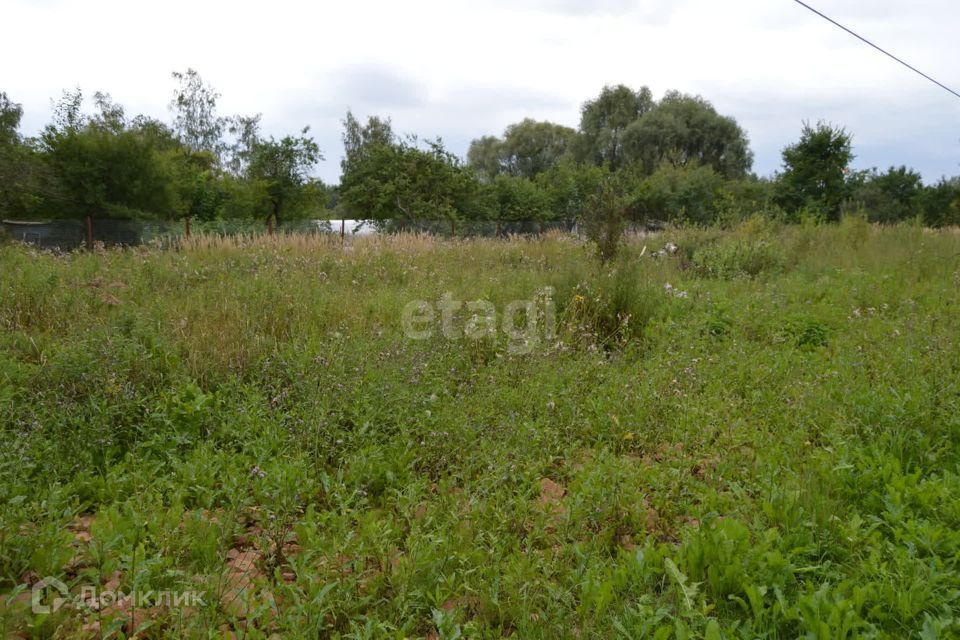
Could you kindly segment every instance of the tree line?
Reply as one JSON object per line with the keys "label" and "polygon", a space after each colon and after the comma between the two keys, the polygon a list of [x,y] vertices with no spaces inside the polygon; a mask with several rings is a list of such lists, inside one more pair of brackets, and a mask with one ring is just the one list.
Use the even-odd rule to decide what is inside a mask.
{"label": "tree line", "polygon": [[361,121],[348,111],[343,121],[344,154],[340,184],[326,185],[312,174],[323,156],[307,127],[278,139],[260,132],[260,115],[221,116],[217,109],[220,95],[193,70],[176,73],[169,122],[143,116],[130,117],[107,93],[93,94],[93,113],[86,114],[81,90],[67,91],[55,105],[52,121],[33,138],[20,134],[21,106],[0,92],[0,217],[17,219],[68,218],[157,218],[189,221],[256,220],[269,229],[287,220],[337,218],[375,219],[390,229],[425,220],[533,221],[594,224],[606,218],[617,223],[655,221],[700,225],[725,224],[757,214],[795,221],[811,216],[829,222],[856,211],[879,223],[916,220],[930,226],[960,224],[960,179],[950,177],[926,186],[918,173],[904,166],[851,172],[852,136],[843,129],[827,123],[804,124],[798,141],[783,150],[783,170],[768,179],[754,175],[748,136],[734,118],[718,113],[710,101],[671,90],[657,101],[648,87],[609,86],[582,104],[578,128],[528,118],[507,127],[502,133],[473,140],[464,160],[447,150],[442,140],[397,134],[389,118],[373,116]]}
{"label": "tree line", "polygon": [[260,133],[260,115],[223,117],[216,112],[219,95],[192,70],[173,74],[178,86],[170,103],[171,123],[144,116],[128,117],[123,107],[101,92],[93,94],[93,114],[85,113],[82,90],[65,91],[54,107],[52,121],[35,137],[25,138],[18,132],[23,108],[0,92],[0,217],[20,219],[99,218],[189,220],[260,219],[270,228],[288,217],[323,216],[330,191],[310,174],[322,155],[308,128],[279,139]]}

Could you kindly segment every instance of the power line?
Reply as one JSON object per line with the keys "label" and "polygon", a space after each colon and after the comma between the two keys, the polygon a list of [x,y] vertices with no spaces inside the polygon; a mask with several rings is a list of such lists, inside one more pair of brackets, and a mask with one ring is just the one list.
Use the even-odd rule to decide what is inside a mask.
{"label": "power line", "polygon": [[799,0],[793,0],[798,4],[802,6],[824,19],[850,34],[904,66],[960,99],[960,93],[950,88],[889,52],[863,37],[809,5]]}

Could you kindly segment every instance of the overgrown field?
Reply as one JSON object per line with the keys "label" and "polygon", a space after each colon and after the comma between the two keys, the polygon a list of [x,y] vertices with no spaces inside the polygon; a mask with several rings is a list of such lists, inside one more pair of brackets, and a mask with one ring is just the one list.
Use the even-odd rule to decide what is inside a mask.
{"label": "overgrown field", "polygon": [[[618,263],[600,268],[587,247],[568,237],[447,242],[409,236],[349,240],[317,238],[197,239],[177,250],[143,249],[54,255],[0,246],[0,630],[3,637],[140,637],[543,638],[948,638],[960,633],[960,233],[858,223],[780,228],[753,220],[732,231],[679,231],[632,239]],[[537,324],[529,334],[472,338],[443,335],[439,310],[432,337],[415,340],[403,326],[407,304],[420,299],[436,307],[447,291],[458,301],[488,301],[503,315],[513,300],[533,300]],[[49,614],[32,612],[29,587],[48,575],[82,591],[201,593],[190,604],[90,598]],[[466,308],[453,318],[458,332],[472,325]],[[555,335],[549,336],[549,306],[555,310]]]}

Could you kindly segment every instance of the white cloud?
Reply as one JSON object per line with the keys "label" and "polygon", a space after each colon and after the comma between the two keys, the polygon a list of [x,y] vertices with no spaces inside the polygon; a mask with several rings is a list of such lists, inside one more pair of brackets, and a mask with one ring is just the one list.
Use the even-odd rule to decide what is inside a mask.
{"label": "white cloud", "polygon": [[[590,3],[573,0],[424,0],[408,3],[362,0],[344,3],[186,1],[130,3],[119,0],[8,0],[4,12],[6,28],[0,51],[4,63],[0,88],[25,105],[25,130],[35,132],[50,118],[49,99],[78,84],[88,92],[107,90],[129,111],[164,118],[172,89],[171,70],[194,67],[221,91],[223,113],[264,113],[264,128],[279,136],[309,124],[328,158],[318,173],[329,181],[339,174],[340,122],[348,106],[358,114],[391,115],[398,131],[443,137],[455,152],[464,153],[471,137],[502,131],[506,125],[526,116],[577,125],[580,104],[609,83],[650,86],[658,96],[671,87],[705,96],[723,112],[735,116],[749,133],[762,175],[778,168],[780,148],[796,139],[802,121],[823,119],[844,125],[854,134],[860,166],[908,163],[923,171],[927,179],[960,172],[960,102],[790,1],[747,0],[722,4],[707,0],[602,0]],[[960,73],[955,65],[960,46],[954,32],[960,18],[960,5],[950,0],[921,0],[907,5],[889,0],[815,0],[813,4],[953,87],[960,87]]]}

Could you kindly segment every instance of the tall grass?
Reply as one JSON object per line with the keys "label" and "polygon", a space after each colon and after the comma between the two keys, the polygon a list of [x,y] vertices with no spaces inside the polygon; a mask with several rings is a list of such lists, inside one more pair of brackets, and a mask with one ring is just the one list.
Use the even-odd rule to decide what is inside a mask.
{"label": "tall grass", "polygon": [[[835,227],[781,227],[753,219],[730,231],[678,230],[631,238],[617,263],[598,267],[588,246],[560,233],[537,238],[443,240],[413,235],[367,237],[196,235],[174,246],[56,255],[17,246],[0,246],[0,626],[5,636],[130,636],[139,625],[141,637],[522,637],[732,637],[756,638],[951,637],[958,632],[960,359],[956,312],[960,297],[960,234],[907,227],[878,228],[852,220]],[[511,301],[532,299],[550,289],[556,308],[557,335],[519,354],[502,333],[485,340],[405,336],[402,317],[410,301],[488,301],[501,313]],[[149,607],[31,613],[28,586],[50,574],[77,590],[93,584],[129,590],[200,589],[207,605],[197,608]]]}

